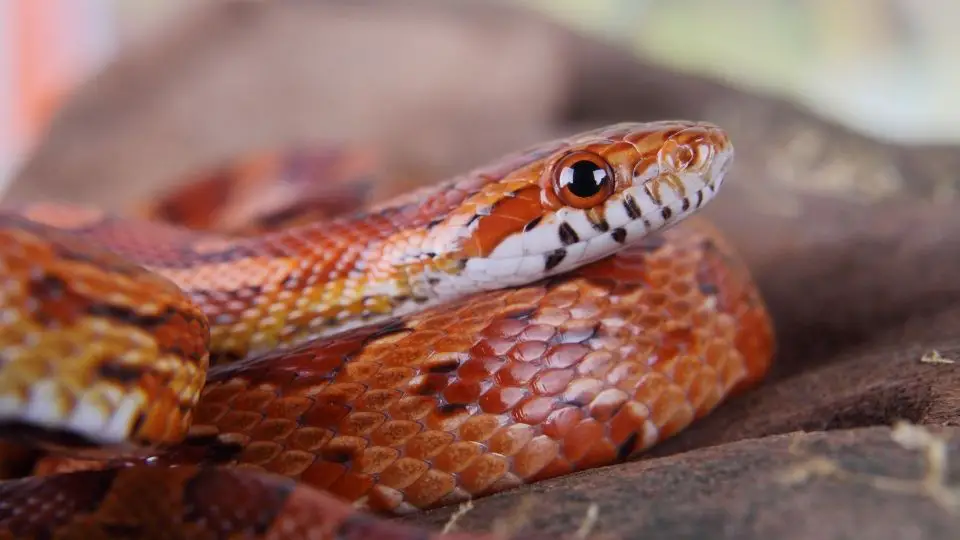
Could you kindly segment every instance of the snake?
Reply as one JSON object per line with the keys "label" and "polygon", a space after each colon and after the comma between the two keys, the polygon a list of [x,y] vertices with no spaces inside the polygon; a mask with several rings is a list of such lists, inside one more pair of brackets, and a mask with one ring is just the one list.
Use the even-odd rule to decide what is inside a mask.
{"label": "snake", "polygon": [[501,533],[439,532],[396,521],[399,516],[468,501],[559,476],[636,459],[734,396],[759,384],[772,362],[775,343],[771,318],[745,263],[715,226],[697,213],[717,196],[733,159],[733,143],[721,128],[705,121],[622,122],[533,145],[459,175],[325,218],[229,232],[46,200],[3,209],[0,220],[0,436],[11,444],[40,450],[46,456],[31,472],[0,481],[0,538],[157,538],[344,539],[503,538]]}

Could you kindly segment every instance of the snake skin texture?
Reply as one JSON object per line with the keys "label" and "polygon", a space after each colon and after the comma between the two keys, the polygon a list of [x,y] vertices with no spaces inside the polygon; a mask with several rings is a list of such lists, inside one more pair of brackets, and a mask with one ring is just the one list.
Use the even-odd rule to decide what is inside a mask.
{"label": "snake skin texture", "polygon": [[748,272],[719,232],[693,214],[714,196],[733,151],[720,129],[700,122],[618,125],[539,145],[457,178],[333,220],[238,236],[125,218],[67,206],[37,205],[0,218],[0,263],[6,275],[0,299],[0,435],[53,451],[27,477],[0,483],[0,538],[425,538],[429,533],[374,518],[452,504],[560,475],[631,459],[762,380],[775,350],[771,321]]}

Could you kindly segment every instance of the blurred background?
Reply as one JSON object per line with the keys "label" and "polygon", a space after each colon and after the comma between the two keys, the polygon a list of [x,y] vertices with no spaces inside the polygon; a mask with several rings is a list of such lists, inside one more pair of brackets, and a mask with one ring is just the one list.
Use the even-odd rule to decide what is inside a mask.
{"label": "blurred background", "polygon": [[[948,0],[727,0],[516,0],[512,3],[529,7],[570,29],[625,48],[640,59],[681,72],[703,75],[738,88],[786,98],[822,116],[875,138],[906,143],[940,143],[960,140],[960,62],[955,61],[960,42],[955,22],[960,21],[960,3]],[[184,0],[1,0],[0,5],[0,145],[0,188],[7,183],[47,126],[65,97],[79,84],[108,64],[123,48],[177,20],[186,6],[198,4]]]}

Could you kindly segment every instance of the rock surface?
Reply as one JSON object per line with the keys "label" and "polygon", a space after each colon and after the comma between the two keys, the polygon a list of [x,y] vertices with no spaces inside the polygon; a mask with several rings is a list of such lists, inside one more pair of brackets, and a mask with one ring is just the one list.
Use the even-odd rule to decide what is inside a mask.
{"label": "rock surface", "polygon": [[[507,8],[465,3],[369,1],[351,5],[328,2],[224,3],[201,10],[176,29],[138,45],[74,96],[26,165],[6,200],[14,202],[52,196],[116,208],[175,183],[198,170],[246,151],[313,141],[356,140],[383,149],[389,174],[414,182],[456,172],[543,137],[613,121],[683,117],[713,120],[729,129],[739,153],[724,194],[706,211],[734,241],[749,262],[775,318],[780,348],[775,370],[761,388],[730,403],[639,462],[590,471],[481,500],[457,522],[460,528],[489,530],[494,523],[526,523],[530,530],[570,533],[581,528],[591,502],[599,506],[592,538],[958,538],[960,529],[956,462],[960,399],[960,255],[960,217],[955,210],[960,148],[908,147],[872,140],[825,122],[792,105],[640,63],[627,54],[570,33],[532,15]],[[906,448],[888,427],[899,419],[922,425],[950,441]],[[938,451],[947,457],[942,478],[922,481]],[[409,518],[435,526],[448,521],[455,508]],[[400,183],[382,187],[379,197],[408,186]]]}

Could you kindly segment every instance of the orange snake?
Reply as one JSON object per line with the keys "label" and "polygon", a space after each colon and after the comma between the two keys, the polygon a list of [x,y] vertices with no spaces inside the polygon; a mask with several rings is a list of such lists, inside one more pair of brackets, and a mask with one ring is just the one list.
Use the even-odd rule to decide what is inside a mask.
{"label": "orange snake", "polygon": [[[747,270],[721,236],[698,217],[672,228],[710,201],[721,185],[734,151],[725,133],[711,124],[679,121],[615,125],[540,145],[458,177],[334,219],[248,235],[195,230],[159,222],[113,216],[65,205],[39,204],[6,212],[0,223],[0,435],[72,457],[29,476],[0,482],[0,538],[427,538],[424,531],[376,517],[451,504],[547,478],[630,459],[709,412],[729,396],[759,382],[769,366],[774,346],[771,321]],[[485,538],[460,532],[450,538]]]}

